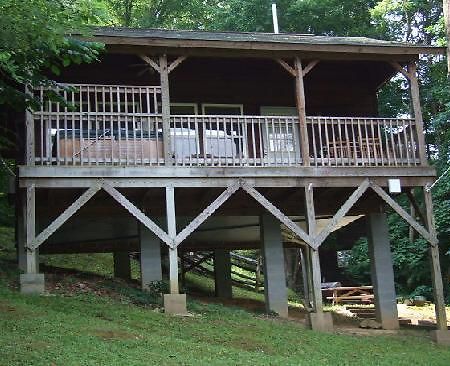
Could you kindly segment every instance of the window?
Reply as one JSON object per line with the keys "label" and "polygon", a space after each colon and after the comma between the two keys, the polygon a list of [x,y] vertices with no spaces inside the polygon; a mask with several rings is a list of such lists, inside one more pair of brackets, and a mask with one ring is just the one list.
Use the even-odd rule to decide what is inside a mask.
{"label": "window", "polygon": [[170,106],[170,111],[171,115],[197,115],[198,113],[198,107],[196,103],[171,103]]}
{"label": "window", "polygon": [[[293,130],[294,126],[292,123],[286,123],[275,118],[269,121],[267,128],[267,137],[266,146],[267,153],[288,152],[293,154],[296,150],[296,132]],[[278,106],[260,106],[260,114],[264,116],[297,116],[298,114],[296,107]]]}
{"label": "window", "polygon": [[202,114],[207,115],[243,115],[243,105],[241,104],[202,104]]}

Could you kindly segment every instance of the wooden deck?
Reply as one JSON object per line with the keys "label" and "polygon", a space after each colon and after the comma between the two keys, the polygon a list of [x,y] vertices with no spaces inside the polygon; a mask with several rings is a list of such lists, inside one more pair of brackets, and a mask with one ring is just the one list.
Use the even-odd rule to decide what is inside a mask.
{"label": "wooden deck", "polygon": [[35,91],[35,97],[42,101],[41,110],[28,115],[28,165],[86,166],[159,166],[220,167],[300,167],[304,166],[327,167],[407,167],[420,166],[422,160],[419,154],[419,138],[414,119],[404,119],[332,117],[306,117],[306,128],[302,128],[299,117],[283,116],[187,115],[172,115],[165,121],[161,108],[161,86],[142,86],[65,84],[53,91],[60,99],[48,98],[48,90],[40,89]]}

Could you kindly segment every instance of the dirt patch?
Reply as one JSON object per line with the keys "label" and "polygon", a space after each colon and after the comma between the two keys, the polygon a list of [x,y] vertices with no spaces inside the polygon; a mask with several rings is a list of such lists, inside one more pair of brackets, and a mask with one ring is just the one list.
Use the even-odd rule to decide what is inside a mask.
{"label": "dirt patch", "polygon": [[271,344],[257,342],[257,341],[246,338],[247,339],[237,339],[230,342],[230,344],[232,347],[251,352],[258,352],[270,355],[275,353],[274,350],[270,345]]}
{"label": "dirt patch", "polygon": [[100,338],[104,340],[130,340],[132,339],[137,340],[141,338],[141,337],[131,333],[125,331],[119,330],[102,329],[98,329],[93,331],[92,332],[93,335]]}
{"label": "dirt patch", "polygon": [[25,318],[28,314],[24,311],[19,308],[15,307],[8,303],[4,301],[0,301],[0,318],[7,319],[20,319]]}

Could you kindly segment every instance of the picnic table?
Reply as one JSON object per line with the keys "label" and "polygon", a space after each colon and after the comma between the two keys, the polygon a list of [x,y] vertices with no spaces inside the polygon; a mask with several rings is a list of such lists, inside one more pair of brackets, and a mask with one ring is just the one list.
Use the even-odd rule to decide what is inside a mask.
{"label": "picnic table", "polygon": [[331,291],[331,296],[326,297],[327,300],[332,300],[333,305],[343,302],[357,302],[362,303],[373,302],[374,295],[373,292],[373,286],[346,286],[344,287],[337,287],[322,289],[322,291],[327,291],[329,294]]}

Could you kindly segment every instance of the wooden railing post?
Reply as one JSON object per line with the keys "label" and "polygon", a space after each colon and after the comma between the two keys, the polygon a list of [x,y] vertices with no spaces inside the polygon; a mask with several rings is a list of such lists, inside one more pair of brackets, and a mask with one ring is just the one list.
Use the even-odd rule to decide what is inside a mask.
{"label": "wooden railing post", "polygon": [[423,126],[423,120],[420,102],[419,86],[416,74],[417,68],[416,63],[412,62],[408,66],[409,81],[411,93],[411,98],[415,121],[418,141],[419,155],[420,160],[422,165],[427,165],[427,159],[425,147],[425,140]]}
{"label": "wooden railing post", "polygon": [[161,84],[161,109],[162,115],[164,155],[165,165],[172,165],[172,152],[173,150],[171,141],[170,130],[170,103],[169,80],[169,75],[168,64],[166,55],[161,55],[159,58],[160,82]]}
{"label": "wooden railing post", "polygon": [[296,75],[295,80],[296,96],[296,100],[299,118],[300,142],[300,148],[304,167],[305,166],[310,166],[309,145],[309,141],[307,129],[306,110],[305,98],[304,83],[302,64],[300,58],[296,56],[295,61],[295,65]]}
{"label": "wooden railing post", "polygon": [[[25,144],[26,142],[25,153],[26,151],[25,161],[26,165],[35,165],[35,135],[34,120],[32,112],[27,108],[25,113],[26,135],[26,139]],[[31,96],[31,91],[27,88],[26,93]]]}

